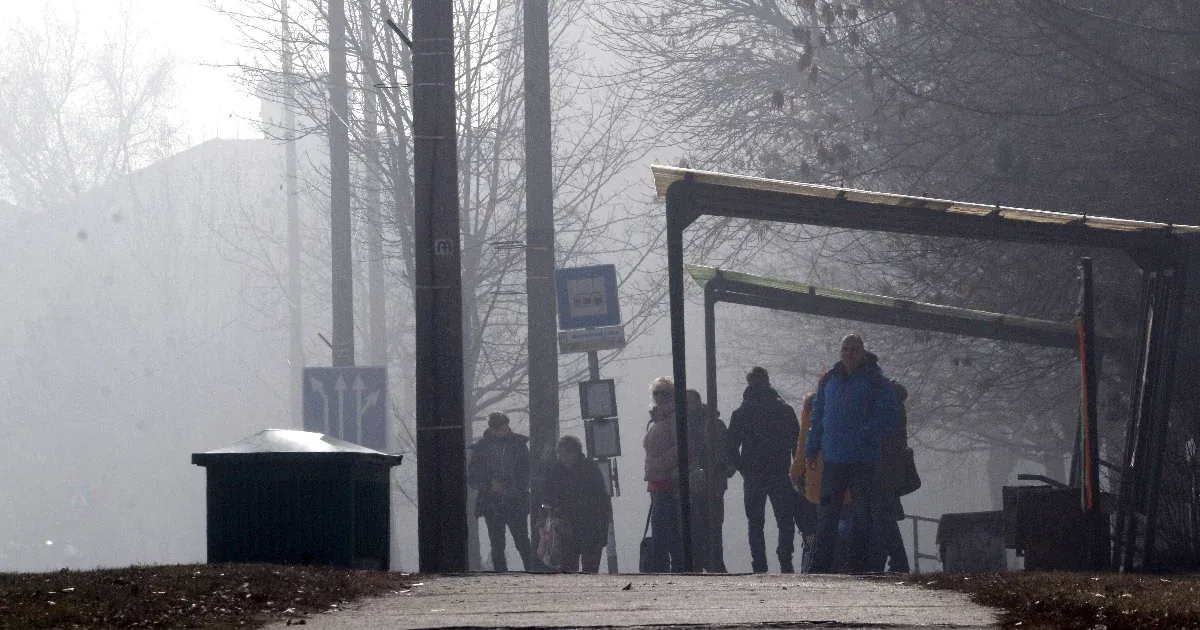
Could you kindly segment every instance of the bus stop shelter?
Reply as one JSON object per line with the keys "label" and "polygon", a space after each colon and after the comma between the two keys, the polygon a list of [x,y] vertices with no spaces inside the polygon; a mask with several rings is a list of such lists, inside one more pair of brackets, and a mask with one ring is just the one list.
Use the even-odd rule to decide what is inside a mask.
{"label": "bus stop shelter", "polygon": [[[901,234],[1076,247],[1114,249],[1124,252],[1142,270],[1141,311],[1137,372],[1128,427],[1112,553],[1113,567],[1128,571],[1154,566],[1156,524],[1168,422],[1172,411],[1176,348],[1181,330],[1189,262],[1196,258],[1200,227],[1101,217],[872,192],[655,165],[652,170],[658,196],[666,200],[670,316],[680,470],[687,470],[685,321],[684,317],[684,230],[704,215]],[[691,570],[688,476],[680,476],[681,519],[686,569]]]}
{"label": "bus stop shelter", "polygon": [[[687,264],[685,270],[704,290],[706,399],[714,407],[717,400],[716,338],[716,303],[728,303],[919,330],[1071,350],[1077,350],[1079,343],[1078,327],[1072,323],[1030,318],[934,304],[862,292],[814,286],[782,279],[732,271],[707,266]],[[1103,343],[1112,343],[1115,339],[1105,336]]]}

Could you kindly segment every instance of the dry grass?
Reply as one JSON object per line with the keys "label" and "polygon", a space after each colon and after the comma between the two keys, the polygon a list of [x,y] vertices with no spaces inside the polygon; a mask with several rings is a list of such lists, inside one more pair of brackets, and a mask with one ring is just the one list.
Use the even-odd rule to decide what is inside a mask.
{"label": "dry grass", "polygon": [[176,566],[137,566],[128,568],[34,574],[0,574],[0,628],[40,629],[49,628],[254,628],[275,620],[296,619],[335,607],[359,597],[406,590],[412,584],[412,577],[395,573],[356,571],[323,567],[262,565],[184,565]]}
{"label": "dry grass", "polygon": [[968,593],[974,602],[1003,609],[1002,621],[1007,628],[1124,630],[1128,629],[1165,629],[1200,628],[1200,579],[1196,576],[1174,576],[1067,573],[1032,573],[1013,572],[989,574],[926,574],[907,576],[907,581],[930,588],[954,590]]}

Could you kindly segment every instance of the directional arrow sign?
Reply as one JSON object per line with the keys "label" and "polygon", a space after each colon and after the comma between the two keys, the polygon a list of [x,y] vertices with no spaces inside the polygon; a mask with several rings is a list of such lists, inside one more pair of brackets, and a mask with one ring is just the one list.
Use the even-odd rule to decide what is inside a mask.
{"label": "directional arrow sign", "polygon": [[387,375],[385,367],[321,367],[303,369],[303,425],[305,430],[324,434],[380,451],[387,450]]}

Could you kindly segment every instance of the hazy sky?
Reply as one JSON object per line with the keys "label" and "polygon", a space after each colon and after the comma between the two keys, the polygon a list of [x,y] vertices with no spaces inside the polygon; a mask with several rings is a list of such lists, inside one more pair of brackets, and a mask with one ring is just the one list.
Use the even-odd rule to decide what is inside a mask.
{"label": "hazy sky", "polygon": [[[234,62],[241,54],[236,41],[237,33],[229,19],[217,12],[211,0],[25,0],[5,4],[5,15],[37,25],[46,13],[78,14],[83,25],[81,31],[84,37],[98,39],[123,11],[129,12],[133,26],[143,33],[143,51],[173,55],[178,62],[177,85],[178,122],[183,126],[184,142],[190,146],[214,137],[256,137],[256,132],[245,119],[257,119],[259,102],[240,93],[232,78],[235,70],[223,67]],[[222,7],[235,8],[241,0],[219,2]]]}

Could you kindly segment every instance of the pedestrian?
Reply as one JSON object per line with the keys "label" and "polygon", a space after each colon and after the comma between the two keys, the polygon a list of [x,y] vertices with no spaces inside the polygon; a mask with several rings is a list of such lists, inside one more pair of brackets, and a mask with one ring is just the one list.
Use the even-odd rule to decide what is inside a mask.
{"label": "pedestrian", "polygon": [[728,431],[717,410],[703,404],[699,391],[688,389],[687,393],[689,433],[689,461],[694,471],[690,478],[690,487],[693,509],[693,561],[695,570],[719,573],[727,572],[723,559],[723,539],[724,495],[728,485],[728,479],[735,471],[728,457],[726,445]]}
{"label": "pedestrian", "polygon": [[904,386],[893,381],[892,385],[897,398],[899,413],[899,427],[884,438],[881,447],[881,458],[875,474],[873,503],[872,507],[873,545],[867,568],[868,572],[890,572],[909,573],[909,562],[898,522],[906,518],[901,499],[896,489],[896,481],[904,475],[905,457],[907,449],[907,421],[905,404],[908,392]]}
{"label": "pedestrian", "polygon": [[793,408],[785,403],[770,384],[768,372],[763,367],[753,367],[746,376],[747,385],[741,406],[731,414],[727,447],[730,459],[742,475],[744,483],[744,505],[748,522],[748,532],[753,572],[764,572],[768,570],[764,534],[766,501],[769,497],[779,532],[778,544],[776,551],[781,573],[793,573],[795,492],[788,478],[799,433],[799,423]]}
{"label": "pedestrian", "polygon": [[854,333],[842,339],[839,361],[821,377],[813,402],[812,423],[806,442],[805,457],[808,470],[815,471],[820,463],[822,467],[821,488],[811,572],[828,573],[833,569],[838,523],[841,516],[843,497],[847,489],[851,490],[853,512],[848,567],[852,573],[865,570],[872,543],[871,527],[873,484],[876,465],[881,459],[881,440],[898,427],[899,413],[895,392],[879,367],[877,356],[866,351],[862,338]]}
{"label": "pedestrian", "polygon": [[650,389],[653,401],[647,431],[643,441],[645,452],[645,478],[651,498],[651,572],[683,572],[683,545],[681,537],[679,519],[679,500],[677,489],[679,475],[675,420],[674,383],[670,377],[658,377],[652,383]]}
{"label": "pedestrian", "polygon": [[508,416],[501,412],[491,412],[488,417],[488,428],[480,439],[471,445],[471,454],[468,466],[468,482],[477,492],[474,516],[483,518],[487,526],[493,570],[500,572],[507,571],[505,533],[510,530],[516,548],[521,558],[524,570],[530,570],[532,560],[528,525],[529,489],[529,463],[528,438],[512,431]]}
{"label": "pedestrian", "polygon": [[596,463],[585,458],[581,441],[573,436],[563,436],[558,440],[555,450],[556,459],[550,468],[547,483],[547,503],[553,516],[559,519],[561,540],[561,567],[563,571],[595,573],[599,571],[601,552],[607,543],[612,513],[612,503],[603,477]]}

